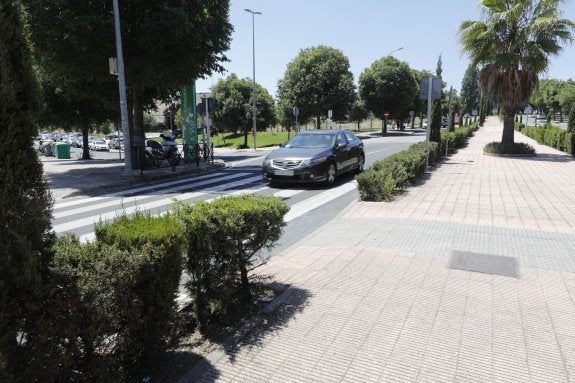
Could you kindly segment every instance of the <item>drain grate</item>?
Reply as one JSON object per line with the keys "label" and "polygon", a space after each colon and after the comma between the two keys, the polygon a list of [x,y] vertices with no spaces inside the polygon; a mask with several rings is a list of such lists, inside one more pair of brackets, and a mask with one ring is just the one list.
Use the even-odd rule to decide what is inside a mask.
{"label": "drain grate", "polygon": [[505,256],[495,255],[454,250],[450,258],[449,266],[450,268],[468,271],[485,273],[518,278],[518,267],[517,258]]}

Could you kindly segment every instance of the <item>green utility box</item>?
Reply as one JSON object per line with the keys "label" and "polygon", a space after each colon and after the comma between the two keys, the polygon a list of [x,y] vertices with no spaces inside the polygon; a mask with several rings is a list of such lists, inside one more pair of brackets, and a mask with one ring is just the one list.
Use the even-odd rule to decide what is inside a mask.
{"label": "green utility box", "polygon": [[70,145],[66,143],[62,142],[57,142],[55,145],[55,157],[59,159],[69,159],[70,157]]}

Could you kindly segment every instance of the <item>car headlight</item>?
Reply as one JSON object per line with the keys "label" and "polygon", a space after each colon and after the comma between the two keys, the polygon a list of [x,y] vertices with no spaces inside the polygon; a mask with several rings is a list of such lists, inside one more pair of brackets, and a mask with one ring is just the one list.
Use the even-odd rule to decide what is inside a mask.
{"label": "car headlight", "polygon": [[272,161],[270,161],[272,160],[266,157],[263,162],[263,165],[266,166],[270,166]]}
{"label": "car headlight", "polygon": [[323,156],[325,157],[320,157],[309,159],[303,160],[302,163],[303,166],[310,166],[314,165],[327,161],[328,157]]}

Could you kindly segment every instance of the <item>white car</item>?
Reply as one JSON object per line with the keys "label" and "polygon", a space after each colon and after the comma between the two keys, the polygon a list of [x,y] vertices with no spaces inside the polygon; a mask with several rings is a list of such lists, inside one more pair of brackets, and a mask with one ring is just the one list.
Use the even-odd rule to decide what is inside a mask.
{"label": "white car", "polygon": [[90,142],[89,145],[90,150],[99,151],[107,151],[109,150],[108,146],[104,140],[94,140]]}
{"label": "white car", "polygon": [[547,116],[544,114],[538,114],[536,117],[536,125],[541,126],[546,124],[547,122]]}

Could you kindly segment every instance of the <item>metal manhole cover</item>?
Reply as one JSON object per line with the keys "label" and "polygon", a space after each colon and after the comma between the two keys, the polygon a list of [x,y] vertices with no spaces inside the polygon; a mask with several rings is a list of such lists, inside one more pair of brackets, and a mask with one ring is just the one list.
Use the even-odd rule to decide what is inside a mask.
{"label": "metal manhole cover", "polygon": [[504,256],[495,255],[454,250],[450,258],[449,267],[455,269],[492,274],[517,278],[518,276],[518,267],[517,258]]}

